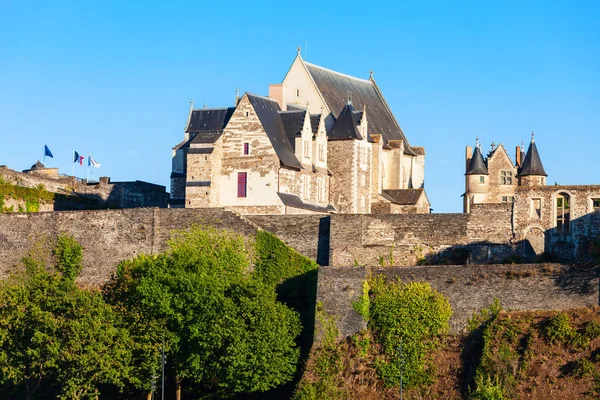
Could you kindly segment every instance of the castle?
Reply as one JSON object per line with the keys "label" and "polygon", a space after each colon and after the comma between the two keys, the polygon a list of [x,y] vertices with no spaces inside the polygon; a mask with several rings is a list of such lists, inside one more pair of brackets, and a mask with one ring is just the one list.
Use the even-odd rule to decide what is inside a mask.
{"label": "castle", "polygon": [[233,107],[213,109],[190,109],[183,141],[173,148],[170,206],[190,208],[226,207],[242,214],[368,213],[430,213],[430,205],[424,190],[424,168],[425,152],[422,147],[411,146],[387,104],[371,73],[368,80],[348,76],[304,61],[299,52],[281,84],[270,85],[268,98],[246,92],[240,99],[238,95]]}
{"label": "castle", "polygon": [[531,141],[526,154],[522,145],[516,147],[515,162],[513,162],[502,144],[496,147],[492,144],[492,150],[484,160],[480,144],[477,142],[474,150],[468,145],[466,149],[466,163],[464,205],[464,213],[470,213],[474,207],[498,204],[508,205],[511,219],[513,242],[521,245],[519,251],[521,255],[540,255],[545,252],[549,252],[575,258],[589,242],[593,238],[600,234],[600,186],[594,185],[560,186],[562,185],[546,186],[547,175],[544,169],[539,152],[532,133]]}

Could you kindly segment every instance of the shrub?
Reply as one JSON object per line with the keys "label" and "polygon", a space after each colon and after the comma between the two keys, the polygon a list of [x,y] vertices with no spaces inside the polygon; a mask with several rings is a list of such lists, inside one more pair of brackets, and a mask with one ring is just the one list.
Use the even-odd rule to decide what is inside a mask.
{"label": "shrub", "polygon": [[[380,376],[387,387],[399,385],[401,370],[403,376],[403,380],[406,387],[423,387],[429,385],[433,379],[433,366],[427,362],[426,357],[429,352],[437,347],[438,343],[436,337],[446,332],[448,328],[448,322],[452,312],[448,300],[427,283],[412,283],[404,284],[399,281],[386,282],[384,278],[380,276],[371,280],[372,294],[369,312],[369,326],[374,333],[375,341],[381,345],[384,358],[376,362],[376,367]],[[401,345],[403,350],[403,360],[400,360],[399,351]]]}
{"label": "shrub", "polygon": [[600,324],[596,321],[592,321],[588,322],[584,330],[584,334],[589,340],[593,340],[596,339],[600,337]]}
{"label": "shrub", "polygon": [[576,332],[574,328],[573,328],[567,315],[563,313],[560,313],[555,316],[551,318],[547,322],[543,332],[546,338],[551,344],[564,343],[568,343],[572,341],[576,336]]}
{"label": "shrub", "polygon": [[584,359],[577,360],[574,364],[572,374],[577,377],[580,378],[589,376],[595,373],[596,369],[594,364],[590,360],[583,358]]}
{"label": "shrub", "polygon": [[364,320],[368,322],[369,318],[369,313],[370,301],[369,294],[370,288],[368,280],[364,280],[362,288],[362,293],[358,300],[352,303],[353,308],[358,314],[362,316]]}
{"label": "shrub", "polygon": [[477,389],[468,396],[469,400],[504,400],[505,398],[502,388],[497,382],[493,382],[489,375],[486,379],[482,379],[478,380],[477,385]]}

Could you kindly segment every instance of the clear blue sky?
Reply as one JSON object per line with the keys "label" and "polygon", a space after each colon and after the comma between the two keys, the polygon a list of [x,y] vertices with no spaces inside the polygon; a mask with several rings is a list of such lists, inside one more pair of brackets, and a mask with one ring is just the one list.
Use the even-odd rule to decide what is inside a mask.
{"label": "clear blue sky", "polygon": [[[254,2],[50,1],[0,0],[0,164],[23,170],[43,157],[43,145],[47,144],[56,156],[46,164],[70,173],[73,148],[87,156],[88,152],[103,165],[95,174],[111,176],[113,180],[144,180],[169,186],[172,147],[182,140],[190,100],[213,107],[232,105],[236,89],[266,95],[269,83],[279,83],[296,55],[296,47],[308,44],[307,61],[367,79],[370,68],[411,144],[426,147],[426,188],[435,212],[460,212],[464,181],[464,147],[479,135],[487,150],[491,141],[502,142],[511,151],[533,131],[551,184],[600,184],[599,152],[600,133],[600,1],[512,1],[366,2]],[[85,168],[79,168],[77,174],[85,177]]]}

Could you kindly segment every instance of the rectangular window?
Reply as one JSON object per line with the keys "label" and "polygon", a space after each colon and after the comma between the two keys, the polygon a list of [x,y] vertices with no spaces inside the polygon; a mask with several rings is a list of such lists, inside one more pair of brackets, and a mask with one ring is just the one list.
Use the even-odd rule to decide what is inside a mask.
{"label": "rectangular window", "polygon": [[361,196],[361,208],[365,209],[364,208],[366,207],[366,200],[365,196]]}
{"label": "rectangular window", "polygon": [[557,196],[556,209],[556,221],[557,233],[564,235],[568,235],[570,231],[570,198],[567,193],[562,193]]}
{"label": "rectangular window", "polygon": [[324,146],[325,145],[321,144],[319,146],[319,161],[324,161]]}
{"label": "rectangular window", "polygon": [[324,186],[324,180],[321,178],[320,177],[317,181],[317,190],[318,202],[322,203],[325,199],[324,198],[324,191],[325,193]]}
{"label": "rectangular window", "polygon": [[308,141],[304,141],[304,156],[305,158],[309,158],[310,157],[309,152],[310,143]]}
{"label": "rectangular window", "polygon": [[310,197],[310,177],[306,176],[303,176],[302,179],[303,190],[302,191],[302,197],[305,199],[309,199]]}
{"label": "rectangular window", "polygon": [[541,199],[537,198],[539,199],[534,199],[532,200],[533,206],[533,217],[536,218],[540,219],[541,217]]}
{"label": "rectangular window", "polygon": [[502,203],[512,203],[514,198],[512,197],[514,196],[502,196],[501,199]]}
{"label": "rectangular window", "polygon": [[593,198],[592,201],[592,206],[595,212],[596,211],[600,211],[600,198]]}
{"label": "rectangular window", "polygon": [[249,143],[244,143],[243,146],[243,154],[245,155],[249,155]]}
{"label": "rectangular window", "polygon": [[480,176],[480,182],[478,183],[483,184],[485,183],[485,176]]}
{"label": "rectangular window", "polygon": [[512,172],[510,171],[501,171],[501,182],[499,182],[503,185],[512,185]]}
{"label": "rectangular window", "polygon": [[245,172],[238,172],[238,180],[237,193],[237,197],[241,198],[247,196],[247,173]]}

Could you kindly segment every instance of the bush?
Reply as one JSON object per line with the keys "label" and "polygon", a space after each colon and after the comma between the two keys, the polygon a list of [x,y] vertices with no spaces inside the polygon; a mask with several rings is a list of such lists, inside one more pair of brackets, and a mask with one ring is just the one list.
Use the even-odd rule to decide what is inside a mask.
{"label": "bush", "polygon": [[546,324],[543,332],[547,340],[552,344],[562,343],[565,344],[571,342],[575,338],[576,334],[575,328],[574,330],[567,315],[563,313],[560,313],[555,316],[551,318]]}
{"label": "bush", "polygon": [[[427,283],[412,283],[404,284],[399,281],[386,282],[382,276],[371,280],[372,294],[369,313],[369,326],[374,333],[375,341],[380,344],[385,357],[376,362],[376,367],[386,386],[399,386],[400,374],[402,369],[403,381],[407,388],[428,386],[433,381],[433,366],[427,362],[426,357],[429,352],[437,347],[436,337],[447,332],[449,319],[452,313],[448,300]],[[401,345],[403,350],[403,360],[400,360],[399,351]]]}
{"label": "bush", "polygon": [[487,379],[480,379],[477,383],[477,389],[468,396],[469,400],[504,400],[505,398],[502,388],[497,382],[493,382],[491,378],[488,375]]}
{"label": "bush", "polygon": [[574,364],[572,374],[579,378],[590,376],[596,372],[596,368],[594,364],[590,360],[583,358],[584,359],[577,360]]}
{"label": "bush", "polygon": [[589,340],[593,340],[599,338],[600,336],[600,323],[599,323],[595,321],[591,321],[589,322],[588,322],[584,330],[584,334]]}

